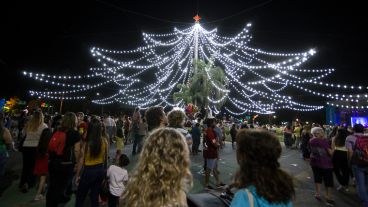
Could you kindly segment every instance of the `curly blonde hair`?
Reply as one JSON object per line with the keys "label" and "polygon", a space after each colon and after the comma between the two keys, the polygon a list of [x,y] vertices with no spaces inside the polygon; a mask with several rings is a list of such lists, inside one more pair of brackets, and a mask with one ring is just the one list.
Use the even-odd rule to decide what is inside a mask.
{"label": "curly blonde hair", "polygon": [[146,139],[137,166],[129,180],[125,191],[123,195],[124,201],[121,206],[134,207],[156,207],[187,206],[185,194],[192,185],[192,176],[188,166],[190,166],[189,151],[185,139],[181,133],[172,128],[160,128],[153,131]]}

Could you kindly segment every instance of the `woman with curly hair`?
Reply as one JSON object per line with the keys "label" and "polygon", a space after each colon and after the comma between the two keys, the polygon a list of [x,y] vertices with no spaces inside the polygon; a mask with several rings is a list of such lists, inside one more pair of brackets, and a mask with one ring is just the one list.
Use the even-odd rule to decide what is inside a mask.
{"label": "woman with curly hair", "polygon": [[186,193],[192,185],[192,176],[189,167],[190,163],[189,152],[185,139],[181,133],[174,129],[170,128],[159,128],[151,133],[147,138],[145,142],[136,168],[129,180],[125,191],[123,195],[123,202],[121,206],[132,207],[164,207],[177,207],[187,206],[186,199]]}
{"label": "woman with curly hair", "polygon": [[237,150],[237,160],[240,168],[235,177],[235,181],[234,186],[239,189],[231,203],[231,207],[250,206],[268,206],[277,207],[292,206],[291,200],[295,193],[292,178],[285,172],[280,169],[280,165],[278,161],[280,157],[282,149],[278,139],[272,134],[263,130],[249,130],[241,129],[236,136]]}

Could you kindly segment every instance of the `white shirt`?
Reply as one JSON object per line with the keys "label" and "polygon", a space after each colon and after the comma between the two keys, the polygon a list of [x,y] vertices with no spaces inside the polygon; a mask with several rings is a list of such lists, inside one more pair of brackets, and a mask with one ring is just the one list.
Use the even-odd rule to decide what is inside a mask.
{"label": "white shirt", "polygon": [[24,147],[37,147],[39,142],[42,131],[46,128],[47,128],[47,125],[44,123],[42,123],[38,128],[36,131],[26,131],[26,137],[23,144]]}
{"label": "white shirt", "polygon": [[106,127],[115,127],[116,125],[115,121],[110,117],[107,117],[104,121],[104,123]]}
{"label": "white shirt", "polygon": [[124,182],[128,181],[128,174],[127,170],[115,165],[111,165],[108,169],[107,172],[107,176],[109,179],[109,188],[110,192],[112,195],[120,197],[124,191],[125,189],[125,187]]}

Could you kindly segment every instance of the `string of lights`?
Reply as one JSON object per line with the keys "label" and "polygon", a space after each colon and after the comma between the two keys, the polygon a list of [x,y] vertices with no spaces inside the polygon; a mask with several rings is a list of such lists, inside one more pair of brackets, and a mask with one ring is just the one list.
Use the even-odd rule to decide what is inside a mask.
{"label": "string of lights", "polygon": [[[311,111],[323,109],[324,105],[311,105],[300,102],[288,89],[302,92],[329,100],[338,100],[344,103],[337,105],[327,101],[328,105],[359,109],[367,106],[351,106],[350,103],[354,103],[363,98],[367,99],[368,95],[363,93],[368,87],[324,82],[320,80],[335,72],[334,68],[322,69],[306,69],[303,65],[316,54],[316,49],[310,49],[303,52],[291,53],[270,52],[251,46],[250,23],[236,35],[231,37],[221,36],[217,33],[217,29],[205,30],[196,18],[196,23],[191,27],[183,29],[174,28],[173,33],[157,34],[143,33],[144,45],[135,49],[127,50],[116,50],[93,47],[90,52],[100,66],[89,68],[89,74],[69,76],[39,73],[24,71],[22,75],[55,87],[55,90],[37,91],[33,90],[29,91],[31,95],[44,98],[73,100],[86,98],[85,92],[94,91],[107,86],[116,91],[112,93],[104,93],[100,92],[100,96],[90,97],[93,103],[100,104],[107,104],[118,103],[146,108],[152,105],[161,105],[175,107],[183,105],[183,100],[173,101],[173,93],[178,91],[177,84],[188,84],[195,72],[194,58],[198,57],[201,61],[209,62],[210,67],[217,65],[223,68],[228,83],[225,88],[216,85],[212,78],[209,68],[205,68],[206,75],[213,89],[226,94],[219,99],[211,95],[206,98],[210,102],[209,109],[215,113],[220,113],[215,104],[226,102],[225,110],[229,113],[235,115],[254,113],[271,114],[280,109],[287,109],[301,111]],[[341,89],[351,92],[344,94],[333,93],[337,89]]]}

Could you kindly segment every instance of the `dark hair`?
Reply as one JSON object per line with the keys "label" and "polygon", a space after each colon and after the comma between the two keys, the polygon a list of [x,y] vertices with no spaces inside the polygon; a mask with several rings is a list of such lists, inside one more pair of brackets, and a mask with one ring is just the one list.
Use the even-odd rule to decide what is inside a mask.
{"label": "dark hair", "polygon": [[37,149],[38,154],[39,158],[43,158],[47,155],[46,154],[50,140],[52,136],[52,132],[51,129],[47,128],[45,128],[42,132],[40,136],[40,138]]}
{"label": "dark hair", "polygon": [[121,138],[124,137],[123,130],[121,127],[117,127],[117,131],[116,136]]}
{"label": "dark hair", "polygon": [[148,108],[146,112],[145,111],[145,116],[147,121],[148,129],[151,130],[155,129],[155,128],[159,127],[162,119],[165,115],[163,108],[164,107],[159,106],[156,106]]}
{"label": "dark hair", "polygon": [[56,130],[60,125],[61,123],[62,117],[59,113],[59,115],[55,115],[57,116],[53,117],[51,127],[52,128]]}
{"label": "dark hair", "polygon": [[195,126],[198,127],[200,126],[200,123],[196,123]]}
{"label": "dark hair", "polygon": [[119,162],[119,166],[123,167],[127,166],[130,162],[130,161],[127,155],[126,154],[122,154],[121,156],[120,154]]}
{"label": "dark hair", "polygon": [[342,128],[341,128],[339,129],[338,129],[336,134],[335,137],[335,146],[340,147],[344,146],[345,144],[346,138],[348,135],[348,131],[346,129]]}
{"label": "dark hair", "polygon": [[208,127],[212,127],[213,128],[215,121],[215,119],[213,118],[209,118],[205,121],[207,126]]}
{"label": "dark hair", "polygon": [[3,112],[0,112],[0,134],[2,135],[3,134],[4,122],[5,116]]}
{"label": "dark hair", "polygon": [[88,149],[90,152],[90,157],[93,158],[97,158],[101,151],[102,147],[102,124],[99,119],[95,118],[93,118],[89,124],[88,126],[87,135]]}
{"label": "dark hair", "polygon": [[237,158],[240,168],[235,177],[235,181],[234,185],[239,188],[245,188],[250,185],[254,185],[258,194],[271,203],[288,203],[295,194],[292,178],[287,173],[280,169],[280,165],[278,161],[281,155],[282,148],[277,138],[269,132],[264,130],[256,130],[252,129],[248,130],[243,129],[238,132],[236,137],[237,147]]}
{"label": "dark hair", "polygon": [[364,132],[364,128],[362,124],[355,124],[353,128],[353,131],[356,133],[363,133]]}
{"label": "dark hair", "polygon": [[182,126],[186,116],[184,112],[183,111],[178,109],[173,109],[175,110],[170,111],[167,115],[169,126],[170,127],[175,128],[177,128],[184,127]]}
{"label": "dark hair", "polygon": [[334,126],[331,133],[327,136],[330,138],[335,137],[337,134],[338,130],[338,126]]}

